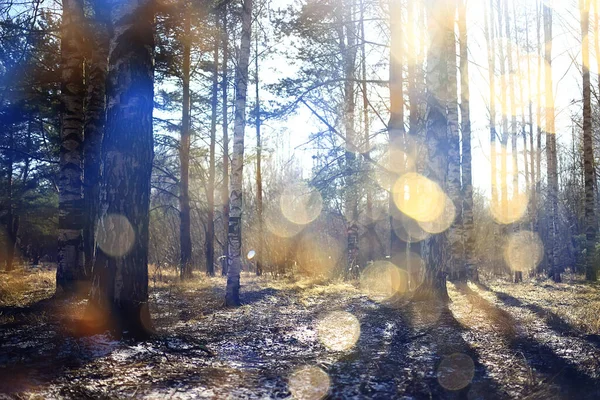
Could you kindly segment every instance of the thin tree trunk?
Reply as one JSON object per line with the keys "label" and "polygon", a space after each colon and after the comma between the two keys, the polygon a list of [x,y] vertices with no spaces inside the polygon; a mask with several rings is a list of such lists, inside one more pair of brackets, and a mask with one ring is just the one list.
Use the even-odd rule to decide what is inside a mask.
{"label": "thin tree trunk", "polygon": [[223,256],[221,260],[222,271],[222,275],[226,277],[229,264],[228,241],[229,207],[229,146],[228,123],[228,64],[229,56],[227,22],[227,13],[226,2],[222,6],[222,45],[223,49],[222,72],[222,108],[223,152],[222,165],[223,163],[223,180],[221,196],[223,207],[223,248],[222,250]]}
{"label": "thin tree trunk", "polygon": [[236,70],[236,88],[234,136],[230,192],[229,204],[230,208],[228,240],[230,263],[227,276],[226,299],[226,306],[239,306],[240,276],[242,265],[241,256],[242,234],[241,230],[243,171],[244,143],[244,133],[246,122],[246,108],[249,60],[250,55],[251,33],[252,14],[253,0],[244,0],[242,15],[242,27],[239,57]]}
{"label": "thin tree trunk", "polygon": [[[508,215],[508,188],[507,181],[508,177],[507,170],[507,163],[508,153],[507,149],[508,143],[508,118],[507,95],[508,89],[507,85],[505,59],[504,48],[504,40],[498,40],[499,57],[500,67],[500,83],[501,89],[500,93],[502,130],[501,135],[501,152],[500,169],[501,181],[500,185],[501,193],[501,199],[500,206],[502,211],[502,215]],[[497,16],[498,22],[497,37],[500,38],[502,33],[503,0],[497,0]],[[493,16],[493,6],[491,10]]]}
{"label": "thin tree trunk", "polygon": [[96,329],[112,328],[116,333],[139,338],[145,337],[152,330],[148,302],[148,257],[150,189],[153,154],[152,112],[153,108],[153,57],[154,47],[152,2],[148,1],[135,5],[124,6],[122,1],[112,0],[111,18],[113,34],[110,45],[107,90],[107,120],[103,144],[102,203],[102,215],[98,225],[97,248],[89,307],[89,315],[93,317]]}
{"label": "thin tree trunk", "polygon": [[344,16],[345,35],[340,40],[344,73],[344,122],[346,146],[345,156],[346,168],[346,178],[345,211],[347,234],[347,267],[349,272],[353,274],[358,263],[359,247],[358,206],[358,170],[356,153],[355,110],[355,94],[354,89],[356,57],[357,50],[356,45],[356,28],[354,18],[354,0],[348,0],[345,5]]}
{"label": "thin tree trunk", "polygon": [[10,149],[7,162],[7,177],[8,181],[7,186],[7,227],[8,235],[6,245],[6,259],[5,270],[10,271],[14,270],[14,254],[16,238],[14,207],[14,182],[13,178],[14,170],[14,146],[14,133],[12,129],[9,130],[9,143]]}
{"label": "thin tree trunk", "polygon": [[[512,47],[510,44],[507,48],[507,57],[509,78],[508,79],[510,102],[511,125],[510,129],[511,145],[512,177],[513,197],[519,193],[518,174],[518,164],[517,141],[518,137],[517,128],[517,120],[516,97],[514,77],[513,54]],[[508,1],[504,0],[505,27],[506,39],[510,40],[511,36],[510,19]]]}
{"label": "thin tree trunk", "polygon": [[554,101],[552,70],[552,9],[546,5],[543,6],[545,49],[545,87],[546,109],[546,147],[548,174],[549,224],[549,231],[550,241],[549,245],[550,253],[550,272],[552,279],[556,282],[561,282],[561,277],[559,267],[559,241],[557,240],[558,220],[558,185],[557,164]]}
{"label": "thin tree trunk", "polygon": [[[536,174],[535,157],[533,121],[532,81],[530,57],[527,57],[527,79],[529,98],[528,104],[529,116],[529,144],[530,150],[529,154],[530,174],[530,185],[529,189],[531,197],[530,206],[531,230],[533,231],[537,226],[536,222],[537,218],[536,204],[537,204]],[[528,49],[530,44],[529,35],[529,19],[526,14],[526,39],[527,47]]]}
{"label": "thin tree trunk", "polygon": [[536,5],[537,43],[538,54],[537,61],[537,86],[536,90],[537,95],[536,112],[537,122],[536,120],[537,130],[536,145],[537,149],[536,156],[536,168],[537,174],[536,181],[536,203],[534,204],[536,215],[537,228],[539,229],[539,217],[538,212],[539,200],[537,197],[540,193],[542,176],[541,171],[542,136],[542,88],[541,90],[543,72],[542,63],[543,57],[542,59],[541,28],[541,7],[539,1],[537,1]]}
{"label": "thin tree trunk", "polygon": [[82,185],[83,175],[82,161],[84,116],[83,109],[84,92],[83,73],[83,59],[80,28],[83,22],[83,5],[81,0],[63,0],[63,14],[61,32],[61,68],[62,72],[61,93],[62,120],[61,129],[60,171],[58,184],[59,190],[59,224],[58,247],[58,265],[56,277],[57,293],[65,295],[76,295],[79,286],[88,280],[84,268],[83,241],[83,189]]}
{"label": "thin tree trunk", "polygon": [[183,9],[184,27],[184,32],[182,40],[183,44],[183,54],[182,77],[183,84],[182,115],[182,125],[179,151],[180,163],[180,192],[179,196],[180,204],[180,276],[182,280],[191,278],[192,274],[192,263],[191,218],[189,194],[189,171],[191,123],[190,114],[190,64],[191,42],[191,33],[189,11],[188,6]]}
{"label": "thin tree trunk", "polygon": [[[521,64],[521,55],[517,23],[517,13],[516,8],[513,4],[514,33],[516,48],[516,54],[517,58],[516,67],[516,75],[518,80],[519,96],[519,102],[521,110],[521,135],[523,142],[523,160],[525,184],[525,193],[530,196],[529,169],[527,154],[526,114],[525,110],[524,91]],[[517,157],[517,153],[515,151],[515,157]],[[515,133],[517,136],[517,132],[515,129]],[[517,186],[518,188],[518,181]]]}
{"label": "thin tree trunk", "polygon": [[586,251],[586,280],[596,281],[595,251],[596,231],[594,179],[594,157],[592,123],[591,94],[591,83],[589,65],[589,18],[590,0],[580,0],[581,23],[582,39],[582,63],[583,85],[583,150],[585,201]]}
{"label": "thin tree trunk", "polygon": [[495,55],[495,45],[494,43],[495,33],[493,13],[493,0],[490,0],[490,9],[488,13],[487,2],[484,2],[484,27],[487,44],[488,66],[488,73],[490,93],[490,144],[491,148],[490,152],[491,164],[491,203],[498,203],[497,186],[497,171],[496,148],[496,94],[495,71],[496,58]]}
{"label": "thin tree trunk", "polygon": [[96,246],[95,237],[95,229],[100,210],[101,160],[101,151],[106,119],[106,80],[108,67],[109,37],[108,16],[102,2],[97,2],[95,8],[95,20],[92,24],[94,33],[89,40],[93,46],[89,66],[85,115],[83,151],[84,155],[84,180],[83,185],[85,217],[85,226],[83,232],[83,237],[85,261],[85,273],[90,277],[94,263]]}
{"label": "thin tree trunk", "polygon": [[[444,99],[448,97],[447,78],[448,65],[447,61],[448,55],[447,37],[448,21],[451,20],[445,0],[431,0],[426,2],[427,10],[427,24],[429,35],[429,44],[427,56],[426,88],[427,86],[426,141],[428,151],[425,172],[429,179],[436,181],[441,187],[445,187],[447,182],[448,152],[446,145],[448,124],[446,113],[446,105]],[[418,300],[434,298],[444,301],[449,300],[446,284],[446,278],[448,270],[447,265],[448,238],[446,233],[440,233],[427,238],[425,246],[425,256],[426,270],[423,283],[417,289],[413,298]]]}
{"label": "thin tree trunk", "polygon": [[[397,153],[393,151],[395,146],[399,146],[406,135],[404,124],[404,105],[403,74],[402,76],[404,54],[402,50],[403,48],[402,19],[402,11],[400,3],[396,1],[390,1],[390,8],[391,39],[390,48],[390,118],[388,125],[389,142],[388,147],[390,156]],[[393,227],[395,223],[401,222],[405,217],[401,211],[397,208],[393,199],[392,189],[390,186],[389,199],[390,235],[390,256],[392,260],[401,258],[406,251],[407,247],[406,243],[398,235]],[[416,77],[409,77],[410,80]]]}
{"label": "thin tree trunk", "polygon": [[[215,39],[213,55],[213,71],[211,95],[211,123],[209,153],[209,173],[207,189],[207,197],[208,209],[205,248],[207,275],[211,276],[215,276],[214,265],[214,251],[215,231],[214,227],[215,197],[215,181],[216,177],[215,154],[216,139],[217,119],[219,71],[218,72],[219,58],[219,53],[218,38],[215,34]],[[218,15],[217,17],[217,25],[218,23]]]}
{"label": "thin tree trunk", "polygon": [[261,163],[262,159],[261,126],[261,114],[259,80],[259,67],[258,28],[255,40],[255,90],[256,102],[255,106],[256,124],[256,150],[257,154],[256,169],[257,201],[258,236],[258,243],[256,259],[256,274],[260,276],[263,272],[263,252],[264,248],[263,217],[263,196]]}
{"label": "thin tree trunk", "polygon": [[[369,163],[371,151],[370,146],[370,131],[369,104],[367,84],[367,61],[365,40],[366,40],[364,19],[365,1],[361,0],[361,15],[360,19],[361,23],[361,67],[362,78],[361,87],[363,103],[364,135],[364,155],[367,160],[367,176],[370,176],[371,170],[371,164]],[[373,195],[370,184],[365,185],[366,195],[367,233],[367,260],[375,260],[375,240],[376,236],[375,227],[375,221],[373,218]]]}
{"label": "thin tree trunk", "polygon": [[446,36],[447,74],[447,98],[448,149],[447,194],[455,206],[456,216],[447,233],[449,242],[448,267],[451,280],[463,282],[467,280],[466,266],[462,257],[462,218],[460,148],[459,114],[458,105],[458,84],[456,54],[455,24],[456,2],[448,2]]}
{"label": "thin tree trunk", "polygon": [[475,247],[473,205],[471,138],[470,100],[468,46],[466,0],[461,0],[459,5],[458,24],[459,30],[460,52],[461,95],[460,110],[461,114],[462,160],[462,217],[464,241],[464,256],[468,278],[476,282],[478,281],[478,271],[474,253]]}

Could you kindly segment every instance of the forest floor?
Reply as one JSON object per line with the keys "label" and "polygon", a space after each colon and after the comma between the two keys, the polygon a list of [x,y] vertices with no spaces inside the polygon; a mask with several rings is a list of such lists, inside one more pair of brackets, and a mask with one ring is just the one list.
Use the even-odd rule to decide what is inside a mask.
{"label": "forest floor", "polygon": [[242,275],[242,307],[227,310],[223,305],[225,281],[221,278],[199,278],[184,285],[167,276],[150,282],[151,312],[159,337],[145,342],[116,341],[105,335],[79,337],[71,334],[85,302],[73,305],[47,299],[53,294],[53,270],[34,270],[0,273],[0,398],[62,398],[85,399],[119,398],[176,399],[199,398],[296,398],[453,399],[600,399],[600,286],[565,276],[566,283],[556,284],[537,279],[517,285],[496,279],[481,285],[448,285],[452,301],[448,306],[411,302],[404,298],[382,301],[372,300],[353,283],[327,283],[279,280]]}

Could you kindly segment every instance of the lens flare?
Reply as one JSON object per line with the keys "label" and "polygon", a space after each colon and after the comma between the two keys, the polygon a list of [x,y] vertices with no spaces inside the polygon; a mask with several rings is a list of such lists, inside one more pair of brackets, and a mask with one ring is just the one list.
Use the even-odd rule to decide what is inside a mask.
{"label": "lens flare", "polygon": [[490,203],[490,212],[492,216],[497,223],[506,225],[509,224],[514,223],[522,219],[526,213],[529,200],[528,194],[520,192],[507,199],[506,203],[504,205],[501,198],[492,199]]}
{"label": "lens flare", "polygon": [[326,397],[329,391],[330,383],[330,378],[326,372],[319,368],[314,366],[305,366],[298,369],[290,375],[288,382],[289,389],[294,399],[303,400],[320,400]]}
{"label": "lens flare", "polygon": [[509,267],[514,271],[529,271],[535,269],[542,260],[544,252],[544,246],[538,234],[530,231],[520,231],[512,234],[507,241],[504,250],[504,258]]}
{"label": "lens flare", "polygon": [[462,389],[470,384],[474,376],[475,368],[473,360],[467,355],[459,353],[457,353],[444,357],[437,370],[437,379],[441,386],[448,390],[454,391]]}
{"label": "lens flare", "polygon": [[254,259],[254,258],[256,255],[256,251],[252,250],[250,250],[247,255],[247,259],[250,260]]}
{"label": "lens flare", "polygon": [[444,211],[446,203],[446,195],[437,183],[417,173],[407,173],[400,177],[396,182],[392,190],[395,205],[404,213],[414,219],[420,222],[430,222],[434,221],[440,217]]}
{"label": "lens flare", "polygon": [[456,216],[456,209],[452,200],[447,196],[445,196],[445,203],[443,211],[436,220],[428,221],[419,221],[418,223],[421,228],[425,231],[432,234],[438,234],[443,232],[450,228],[454,221]]}
{"label": "lens flare", "polygon": [[304,225],[299,225],[289,221],[282,213],[280,207],[273,206],[265,208],[263,215],[265,225],[270,232],[274,235],[283,238],[291,238],[299,234],[304,229]]}
{"label": "lens flare", "polygon": [[315,277],[332,278],[335,274],[338,261],[342,259],[344,252],[344,248],[341,243],[329,235],[304,235],[296,242],[295,257],[300,273],[306,276]]}
{"label": "lens flare", "polygon": [[414,290],[423,283],[425,275],[425,262],[418,254],[413,251],[404,251],[394,255],[391,261],[395,265],[406,274],[407,280],[407,290]]}
{"label": "lens flare", "polygon": [[303,183],[296,183],[284,191],[280,198],[280,207],[283,216],[291,222],[300,225],[306,225],[314,221],[321,213],[323,204],[321,195],[318,191]]}
{"label": "lens flare", "polygon": [[376,301],[384,301],[389,299],[398,294],[405,293],[408,289],[408,276],[406,272],[402,270],[392,263],[388,261],[376,261],[364,270],[360,277],[360,285],[362,290],[372,299]]}
{"label": "lens flare", "polygon": [[413,219],[408,217],[405,215],[401,215],[399,219],[393,218],[391,224],[392,224],[392,228],[398,237],[405,242],[410,243],[417,243],[422,241],[428,238],[431,235],[423,229],[418,222]]}
{"label": "lens flare", "polygon": [[328,314],[317,323],[317,331],[319,339],[327,348],[333,351],[344,351],[353,347],[359,339],[361,330],[359,321],[355,316],[347,312],[337,311]]}
{"label": "lens flare", "polygon": [[389,191],[393,185],[400,176],[406,173],[416,171],[417,147],[414,141],[407,137],[402,138],[394,140],[387,148],[382,155],[375,171],[375,178],[379,186]]}
{"label": "lens flare", "polygon": [[96,229],[96,237],[97,243],[104,253],[113,257],[124,257],[131,249],[135,241],[135,234],[133,226],[125,216],[117,214],[108,214],[99,220]]}

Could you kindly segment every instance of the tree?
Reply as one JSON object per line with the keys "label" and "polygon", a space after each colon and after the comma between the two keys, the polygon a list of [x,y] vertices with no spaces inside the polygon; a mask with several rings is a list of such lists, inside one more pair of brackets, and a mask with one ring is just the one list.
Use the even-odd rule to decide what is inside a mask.
{"label": "tree", "polygon": [[90,57],[87,66],[88,70],[87,91],[84,125],[84,140],[83,145],[84,173],[83,190],[85,219],[83,233],[83,243],[85,263],[85,271],[91,274],[95,256],[95,229],[100,210],[101,160],[101,150],[106,120],[106,81],[108,65],[109,38],[109,18],[104,0],[97,0],[94,4],[94,17],[89,20],[90,30],[94,34],[89,34],[88,41],[90,47],[88,51]]}
{"label": "tree", "polygon": [[190,11],[186,1],[183,13],[183,17],[184,31],[182,39],[183,49],[182,72],[183,93],[182,102],[182,123],[180,145],[179,149],[180,165],[180,192],[179,196],[180,202],[180,272],[181,279],[189,279],[192,274],[192,266],[191,262],[192,254],[191,226],[189,184],[190,137],[191,133],[190,106],[190,70],[191,48],[191,34]]}
{"label": "tree", "polygon": [[556,141],[554,99],[552,69],[552,46],[553,42],[552,29],[552,9],[544,3],[543,8],[544,36],[545,44],[544,58],[545,62],[545,96],[546,104],[545,108],[546,124],[545,130],[546,134],[546,152],[547,162],[549,215],[548,219],[549,229],[549,241],[548,245],[550,268],[550,276],[556,282],[561,282],[561,277],[559,267],[559,259],[558,223],[558,179],[557,164]]}
{"label": "tree", "polygon": [[64,0],[61,33],[61,59],[62,81],[61,87],[62,119],[59,187],[59,222],[57,284],[57,292],[65,294],[75,294],[79,285],[87,279],[88,273],[84,269],[83,238],[83,190],[82,183],[83,175],[82,164],[84,119],[83,106],[84,93],[83,70],[82,33],[80,29],[83,25],[83,4],[81,0]]}
{"label": "tree", "polygon": [[214,227],[215,187],[215,179],[216,173],[215,156],[216,134],[217,123],[218,89],[219,73],[218,69],[219,61],[219,35],[218,22],[219,16],[216,12],[215,17],[216,26],[214,39],[213,62],[211,97],[211,118],[210,133],[209,156],[209,173],[207,189],[207,199],[208,207],[207,224],[205,244],[207,275],[214,276],[214,247],[215,231]]}
{"label": "tree", "polygon": [[478,274],[476,262],[474,258],[474,241],[473,196],[472,173],[471,139],[470,99],[469,76],[468,43],[468,38],[466,8],[466,0],[460,0],[458,11],[458,27],[459,31],[461,92],[460,110],[461,116],[462,160],[462,217],[464,241],[464,260],[469,278],[474,281],[478,281]]}
{"label": "tree", "polygon": [[223,205],[223,255],[221,264],[222,266],[222,275],[226,275],[229,263],[228,246],[229,203],[229,145],[228,122],[228,79],[229,39],[227,25],[227,2],[221,3],[221,14],[222,22],[221,26],[222,32],[222,80],[221,85],[222,95],[222,135],[223,157],[222,155],[223,179],[221,197]]}
{"label": "tree", "polygon": [[[428,0],[426,4],[427,10],[427,25],[429,33],[429,44],[427,54],[427,70],[426,74],[427,102],[425,142],[427,147],[427,155],[425,169],[425,173],[427,177],[442,187],[446,186],[447,178],[448,160],[447,135],[448,123],[445,100],[448,95],[447,83],[448,63],[448,51],[447,40],[450,20],[455,21],[451,17],[450,8],[444,0]],[[424,280],[413,297],[417,299],[436,298],[446,302],[449,298],[446,285],[446,276],[448,272],[448,239],[447,232],[430,236],[426,241],[425,245],[427,249],[425,258],[426,270]]]}
{"label": "tree", "polygon": [[584,174],[585,200],[585,223],[586,245],[587,258],[586,263],[586,279],[592,281],[596,280],[595,254],[596,228],[595,203],[595,187],[594,156],[592,124],[591,95],[591,90],[589,50],[589,22],[590,0],[580,0],[582,44],[583,106],[583,152]]}
{"label": "tree", "polygon": [[111,327],[117,334],[124,334],[134,337],[144,337],[152,330],[148,305],[148,252],[150,185],[153,155],[152,111],[153,107],[153,1],[130,3],[125,8],[122,1],[110,0],[112,35],[110,46],[107,87],[107,124],[103,143],[102,212],[97,231],[98,244],[89,305],[89,311],[101,328]]}
{"label": "tree", "polygon": [[239,56],[236,71],[235,83],[236,87],[233,152],[231,164],[231,178],[229,202],[228,247],[229,264],[227,273],[226,306],[239,306],[240,276],[242,264],[241,255],[242,235],[241,228],[242,206],[242,198],[244,143],[244,134],[246,122],[246,106],[250,49],[252,14],[253,0],[244,0],[242,11],[242,26]]}

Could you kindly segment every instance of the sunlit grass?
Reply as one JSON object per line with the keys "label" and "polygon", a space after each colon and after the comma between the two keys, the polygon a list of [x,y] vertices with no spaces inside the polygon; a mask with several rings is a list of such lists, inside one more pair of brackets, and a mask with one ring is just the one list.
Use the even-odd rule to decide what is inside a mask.
{"label": "sunlit grass", "polygon": [[0,307],[25,307],[39,301],[47,298],[53,295],[55,290],[55,270],[43,268],[33,269],[22,267],[17,267],[14,271],[8,272],[0,272]]}

